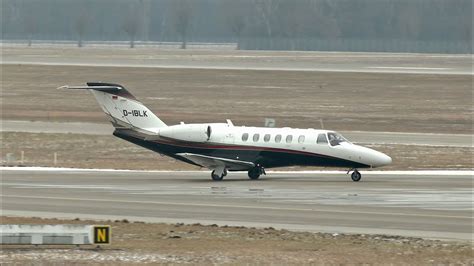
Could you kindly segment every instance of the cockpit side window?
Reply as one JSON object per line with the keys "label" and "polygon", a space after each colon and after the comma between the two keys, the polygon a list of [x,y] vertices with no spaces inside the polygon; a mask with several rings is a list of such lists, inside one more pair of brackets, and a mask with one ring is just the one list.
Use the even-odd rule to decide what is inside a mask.
{"label": "cockpit side window", "polygon": [[327,144],[328,142],[326,136],[326,134],[322,133],[320,135],[319,133],[317,140],[317,144]]}
{"label": "cockpit side window", "polygon": [[327,134],[329,139],[329,142],[331,146],[335,146],[338,145],[343,142],[347,142],[347,140],[339,134],[334,132],[331,132]]}

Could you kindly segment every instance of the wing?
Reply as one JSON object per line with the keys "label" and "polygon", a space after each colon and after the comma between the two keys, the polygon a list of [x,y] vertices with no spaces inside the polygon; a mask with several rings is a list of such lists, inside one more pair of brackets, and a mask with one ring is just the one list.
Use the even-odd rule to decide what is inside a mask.
{"label": "wing", "polygon": [[239,171],[248,170],[256,166],[251,162],[236,160],[224,158],[215,157],[202,155],[189,153],[179,153],[175,155],[177,155],[184,158],[189,160],[201,166],[212,170],[217,169],[226,169],[230,170]]}

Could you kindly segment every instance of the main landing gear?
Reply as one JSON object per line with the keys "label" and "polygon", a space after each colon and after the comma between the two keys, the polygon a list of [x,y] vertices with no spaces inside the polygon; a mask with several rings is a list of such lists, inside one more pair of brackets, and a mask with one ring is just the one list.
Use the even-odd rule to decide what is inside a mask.
{"label": "main landing gear", "polygon": [[[248,173],[249,178],[253,180],[257,180],[262,174],[266,175],[265,170],[264,168],[258,165],[257,166],[249,170]],[[211,172],[211,177],[213,181],[222,181],[225,176],[226,176],[228,172],[227,169],[216,169]]]}
{"label": "main landing gear", "polygon": [[251,180],[257,180],[260,176],[262,174],[266,175],[265,170],[264,168],[258,165],[257,166],[253,168],[248,171],[248,175]]}
{"label": "main landing gear", "polygon": [[360,181],[361,177],[362,177],[360,173],[357,169],[351,169],[346,173],[348,173],[353,170],[354,170],[352,174],[351,175],[351,179],[355,182],[356,182]]}
{"label": "main landing gear", "polygon": [[227,170],[224,169],[221,174],[216,173],[216,170],[213,170],[211,174],[211,176],[212,180],[216,181],[220,181],[224,179],[223,178],[227,175]]}

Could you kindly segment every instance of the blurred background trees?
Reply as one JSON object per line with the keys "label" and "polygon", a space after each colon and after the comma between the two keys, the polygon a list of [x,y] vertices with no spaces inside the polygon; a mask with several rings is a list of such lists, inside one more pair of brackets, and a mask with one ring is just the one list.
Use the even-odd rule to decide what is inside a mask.
{"label": "blurred background trees", "polygon": [[179,36],[181,43],[181,49],[186,49],[188,34],[191,24],[193,8],[192,3],[193,0],[173,0],[173,10],[172,15],[174,22],[175,29]]}
{"label": "blurred background trees", "polygon": [[134,46],[135,41],[179,42],[184,49],[188,42],[237,43],[238,49],[350,51],[425,52],[456,53],[472,53],[472,40],[473,8],[472,0],[256,0],[54,0],[3,0],[1,5],[2,19],[2,40],[23,40],[31,46],[32,40],[77,40],[80,47],[83,40],[92,41],[130,41],[130,47]]}
{"label": "blurred background trees", "polygon": [[124,31],[125,31],[128,36],[129,40],[129,47],[134,49],[135,45],[135,41],[140,30],[140,26],[144,26],[142,25],[144,24],[140,25],[141,18],[143,13],[139,12],[139,8],[137,5],[133,5],[133,3],[132,3],[129,9],[126,11],[122,26]]}

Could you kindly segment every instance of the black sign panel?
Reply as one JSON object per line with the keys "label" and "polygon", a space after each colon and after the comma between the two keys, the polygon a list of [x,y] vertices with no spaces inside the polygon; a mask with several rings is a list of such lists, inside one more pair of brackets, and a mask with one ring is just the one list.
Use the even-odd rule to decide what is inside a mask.
{"label": "black sign panel", "polygon": [[110,226],[106,225],[102,226],[94,226],[94,232],[93,236],[94,238],[94,244],[110,244],[111,238],[111,233]]}

